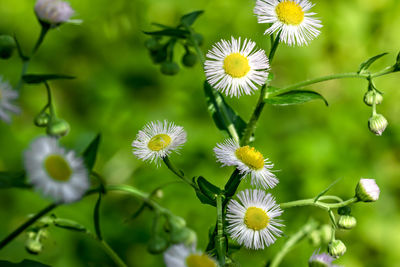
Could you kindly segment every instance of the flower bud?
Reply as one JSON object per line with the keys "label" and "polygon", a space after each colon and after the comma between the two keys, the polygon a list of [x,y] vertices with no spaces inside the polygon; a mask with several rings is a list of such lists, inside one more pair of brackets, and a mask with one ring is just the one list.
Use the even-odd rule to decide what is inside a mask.
{"label": "flower bud", "polygon": [[321,245],[321,235],[319,230],[313,230],[313,231],[309,233],[308,237],[310,242],[312,246],[317,247]]}
{"label": "flower bud", "polygon": [[168,240],[163,236],[161,235],[155,235],[150,238],[147,248],[148,250],[151,254],[158,254],[162,253],[168,248],[169,244]]}
{"label": "flower bud", "polygon": [[188,246],[190,246],[196,243],[197,239],[196,233],[192,230],[186,227],[176,231],[172,231],[170,234],[170,239],[171,243],[175,244],[179,243],[183,243]]}
{"label": "flower bud", "polygon": [[337,258],[343,255],[346,251],[346,247],[344,243],[340,240],[333,240],[328,246],[328,251],[331,256],[335,258]]}
{"label": "flower bud", "polygon": [[375,114],[369,119],[368,124],[370,131],[379,136],[383,135],[382,134],[385,130],[388,124],[388,123],[386,119],[383,115],[379,114]]}
{"label": "flower bud", "polygon": [[314,254],[310,257],[308,264],[309,262],[309,267],[333,267],[332,263],[334,259],[334,258],[329,255],[330,254],[324,253],[318,254],[317,250],[316,252],[312,253]]}
{"label": "flower bud", "polygon": [[338,214],[341,215],[350,215],[351,213],[351,208],[348,206],[343,206],[345,207],[340,207],[338,210]]}
{"label": "flower bud", "polygon": [[25,244],[25,247],[28,252],[32,254],[39,254],[42,250],[43,246],[42,245],[38,240],[34,239],[28,239]]}
{"label": "flower bud", "polygon": [[47,134],[51,136],[64,136],[68,134],[70,129],[70,127],[68,123],[65,120],[61,119],[56,119],[50,123],[47,128]]}
{"label": "flower bud", "polygon": [[320,230],[321,240],[323,244],[328,244],[332,238],[332,226],[328,224],[325,224],[321,226]]}
{"label": "flower bud", "polygon": [[185,54],[182,58],[182,64],[187,67],[193,67],[197,62],[197,55],[189,52]]}
{"label": "flower bud", "polygon": [[152,59],[153,63],[158,64],[166,61],[167,57],[167,52],[165,48],[162,48],[156,51],[150,51],[150,55]]}
{"label": "flower bud", "polygon": [[157,39],[153,37],[148,39],[145,42],[145,46],[148,50],[153,51],[158,51],[162,46],[158,40],[159,39]]}
{"label": "flower bud", "polygon": [[0,58],[5,59],[7,59],[11,57],[14,50],[16,46],[15,39],[8,35],[0,35]]}
{"label": "flower bud", "polygon": [[52,27],[55,27],[63,23],[67,22],[74,13],[74,10],[70,7],[69,3],[58,0],[37,0],[35,7],[35,12],[40,22],[48,24]]}
{"label": "flower bud", "polygon": [[360,201],[367,202],[373,202],[379,199],[380,190],[374,179],[360,179],[360,180],[356,187],[356,196]]}
{"label": "flower bud", "polygon": [[351,229],[355,227],[357,223],[357,222],[356,218],[350,215],[343,215],[339,217],[337,224],[339,228],[344,229]]}
{"label": "flower bud", "polygon": [[166,75],[174,75],[178,73],[179,72],[179,68],[178,64],[174,62],[170,62],[166,61],[167,62],[163,62],[161,66],[161,72]]}
{"label": "flower bud", "polygon": [[50,117],[50,115],[44,112],[36,116],[34,120],[34,124],[38,127],[47,127]]}
{"label": "flower bud", "polygon": [[383,100],[383,95],[378,92],[374,90],[370,90],[366,92],[364,96],[364,103],[369,106],[371,106],[375,103],[377,105],[381,104]]}

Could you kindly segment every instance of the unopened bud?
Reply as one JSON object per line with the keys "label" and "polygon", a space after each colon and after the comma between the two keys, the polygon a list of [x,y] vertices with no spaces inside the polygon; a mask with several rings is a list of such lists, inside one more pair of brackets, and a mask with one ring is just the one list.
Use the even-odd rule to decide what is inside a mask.
{"label": "unopened bud", "polygon": [[351,229],[355,227],[357,223],[357,222],[356,218],[350,215],[343,215],[339,217],[337,224],[339,228],[344,229]]}
{"label": "unopened bud", "polygon": [[36,116],[34,120],[34,124],[38,127],[47,127],[50,117],[50,115],[46,113],[40,113],[40,114]]}
{"label": "unopened bud", "polygon": [[374,179],[360,179],[360,180],[356,187],[356,196],[360,201],[367,202],[373,202],[379,199],[380,191],[380,190]]}
{"label": "unopened bud", "polygon": [[14,50],[16,46],[15,39],[8,35],[0,35],[0,58],[5,59],[7,59],[11,57]]}
{"label": "unopened bud", "polygon": [[178,64],[174,62],[170,62],[166,61],[161,64],[161,72],[166,75],[175,75],[179,72],[179,68],[180,69]]}
{"label": "unopened bud", "polygon": [[328,225],[329,224],[325,224],[321,226],[320,230],[321,240],[323,244],[328,244],[332,238],[332,226]]}
{"label": "unopened bud", "polygon": [[145,46],[148,50],[153,51],[158,51],[162,46],[158,40],[159,39],[157,39],[153,37],[148,39],[145,42]]}
{"label": "unopened bud", "polygon": [[35,12],[40,22],[48,24],[52,27],[55,27],[63,23],[67,22],[74,13],[74,10],[70,7],[69,3],[59,0],[38,0],[35,5]]}
{"label": "unopened bud", "polygon": [[42,250],[43,246],[42,245],[38,240],[34,239],[28,239],[25,244],[25,247],[28,252],[32,254],[39,254]]}
{"label": "unopened bud", "polygon": [[162,253],[168,248],[169,244],[168,240],[163,236],[158,234],[153,236],[150,238],[147,248],[150,253],[154,254],[158,254]]}
{"label": "unopened bud", "polygon": [[182,64],[187,67],[193,67],[197,62],[197,55],[189,52],[190,53],[186,53],[182,58]]}
{"label": "unopened bud", "polygon": [[56,119],[50,123],[47,127],[47,134],[51,136],[64,136],[68,134],[70,129],[70,127],[68,123],[65,120],[61,119]]}
{"label": "unopened bud", "polygon": [[382,134],[385,130],[388,124],[388,123],[386,119],[383,115],[379,114],[375,114],[369,119],[368,124],[370,131],[379,136],[383,135]]}
{"label": "unopened bud", "polygon": [[172,231],[170,234],[170,239],[171,243],[175,244],[179,243],[183,243],[189,246],[197,242],[197,237],[194,231],[186,227],[176,231]]}
{"label": "unopened bud", "polygon": [[308,236],[309,240],[312,245],[312,246],[317,247],[321,245],[321,235],[319,230],[313,230]]}
{"label": "unopened bud", "polygon": [[345,254],[346,250],[346,247],[344,243],[340,240],[333,240],[328,246],[328,251],[331,256],[335,258],[337,258]]}
{"label": "unopened bud", "polygon": [[370,90],[366,92],[364,96],[364,102],[366,105],[371,106],[375,103],[377,105],[381,104],[383,100],[383,96],[378,92],[374,90]]}

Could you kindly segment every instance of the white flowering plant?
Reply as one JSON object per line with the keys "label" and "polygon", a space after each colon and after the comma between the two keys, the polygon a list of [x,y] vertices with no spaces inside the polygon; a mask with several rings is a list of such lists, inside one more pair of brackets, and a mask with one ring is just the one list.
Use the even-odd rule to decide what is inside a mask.
{"label": "white flowering plant", "polygon": [[[174,154],[184,157],[180,150],[191,134],[178,123],[160,120],[149,122],[130,140],[133,156],[145,162],[156,171],[161,165],[165,165],[176,177],[184,182],[201,203],[212,207],[214,211],[207,247],[201,249],[197,245],[197,235],[207,235],[207,229],[202,232],[194,232],[184,219],[175,215],[156,201],[155,195],[162,194],[162,188],[158,187],[149,194],[129,184],[108,184],[107,179],[93,169],[95,164],[100,142],[100,133],[80,153],[64,148],[58,141],[70,131],[70,124],[56,114],[55,101],[50,85],[53,80],[76,79],[72,75],[58,74],[32,74],[28,72],[30,61],[52,29],[70,21],[75,12],[68,3],[58,0],[37,0],[34,10],[42,30],[30,54],[25,53],[16,37],[0,36],[0,56],[4,59],[10,58],[15,48],[23,65],[19,81],[14,88],[7,82],[0,78],[0,120],[11,124],[11,115],[19,114],[21,108],[14,103],[21,94],[22,86],[39,85],[46,89],[47,102],[34,118],[34,125],[44,129],[46,135],[36,138],[23,153],[24,170],[18,172],[6,171],[0,172],[0,188],[15,187],[33,189],[52,202],[49,206],[38,212],[0,241],[1,250],[23,232],[27,232],[26,250],[34,255],[43,251],[42,241],[46,236],[46,231],[50,226],[80,232],[96,240],[117,266],[128,266],[106,241],[100,227],[100,209],[103,197],[114,191],[127,193],[143,203],[134,217],[147,209],[155,214],[147,250],[153,254],[162,254],[167,267],[214,267],[247,265],[236,261],[235,254],[239,249],[264,250],[271,246],[280,238],[286,238],[285,243],[277,253],[267,260],[267,266],[274,267],[279,266],[289,250],[305,238],[309,238],[316,247],[316,252],[309,258],[309,266],[336,266],[331,263],[351,250],[351,246],[346,248],[345,242],[336,238],[336,232],[340,229],[350,230],[356,226],[357,221],[351,210],[359,202],[373,202],[379,199],[380,190],[374,179],[361,179],[348,199],[326,194],[336,182],[309,198],[280,203],[270,190],[279,185],[279,175],[266,155],[256,147],[263,137],[255,132],[265,105],[287,106],[306,103],[315,100],[328,101],[319,93],[305,88],[311,85],[334,79],[354,78],[366,81],[368,85],[364,98],[365,104],[371,108],[371,117],[368,122],[370,132],[381,136],[389,124],[383,115],[377,113],[377,106],[382,103],[383,96],[374,83],[376,78],[400,71],[400,52],[392,65],[372,73],[368,68],[387,53],[377,55],[363,62],[355,72],[324,76],[281,87],[274,86],[274,61],[280,45],[305,46],[318,37],[322,30],[323,18],[316,18],[312,11],[314,4],[307,0],[257,0],[253,11],[259,23],[266,24],[265,37],[270,39],[269,48],[264,47],[244,36],[218,40],[205,54],[202,47],[203,37],[194,30],[194,24],[204,12],[195,11],[182,16],[177,26],[154,24],[161,29],[143,32],[149,37],[145,44],[154,63],[159,64],[161,72],[166,75],[177,75],[180,67],[174,60],[174,53],[178,46],[182,46],[185,52],[182,59],[182,66],[191,67],[200,62],[204,75],[204,81],[198,81],[203,87],[208,110],[216,126],[221,132],[221,142],[215,145],[214,152],[217,162],[224,167],[234,167],[223,188],[217,186],[212,179],[207,179],[199,174],[192,178],[188,176],[170,160]],[[61,205],[82,201],[85,197],[94,194],[98,195],[93,214],[94,232],[78,222],[55,216],[54,210]],[[285,234],[285,227],[292,223],[284,220],[280,215],[292,208],[309,206],[324,210],[330,225],[311,219],[294,234],[290,235]],[[258,94],[258,100],[248,121],[244,120],[228,103],[225,98],[234,98],[240,101],[241,96]],[[239,191],[239,185],[245,180],[250,181],[249,188]]]}

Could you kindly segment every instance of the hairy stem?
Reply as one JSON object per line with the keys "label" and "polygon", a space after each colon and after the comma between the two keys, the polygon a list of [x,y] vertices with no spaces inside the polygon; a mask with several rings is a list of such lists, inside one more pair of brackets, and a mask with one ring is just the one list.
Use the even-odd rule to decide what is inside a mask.
{"label": "hairy stem", "polygon": [[218,259],[219,265],[222,267],[225,265],[226,243],[226,241],[224,233],[224,218],[222,200],[222,196],[217,194],[216,198],[217,206],[217,229],[216,244],[216,248]]}
{"label": "hairy stem", "polygon": [[197,185],[190,179],[185,176],[183,172],[184,171],[179,170],[169,159],[168,157],[164,157],[163,160],[166,165],[168,168],[170,170],[177,176],[183,180],[186,183],[191,186],[195,189],[198,189]]}

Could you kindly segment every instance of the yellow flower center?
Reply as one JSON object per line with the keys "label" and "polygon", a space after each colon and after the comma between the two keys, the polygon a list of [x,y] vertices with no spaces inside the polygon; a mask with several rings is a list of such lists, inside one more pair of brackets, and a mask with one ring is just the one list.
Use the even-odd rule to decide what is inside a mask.
{"label": "yellow flower center", "polygon": [[255,207],[249,207],[246,212],[245,214],[244,221],[247,227],[254,230],[261,230],[267,227],[267,226],[269,222],[269,217],[265,211],[263,209]]}
{"label": "yellow flower center", "polygon": [[171,137],[165,134],[158,134],[151,138],[148,144],[148,148],[153,151],[159,151],[167,147],[171,142]]}
{"label": "yellow flower center", "polygon": [[208,255],[204,254],[190,254],[186,259],[186,261],[187,267],[214,267],[218,266],[216,264]]}
{"label": "yellow flower center", "polygon": [[247,58],[239,53],[232,53],[225,58],[223,67],[226,73],[234,78],[241,78],[245,76],[250,70],[249,62]]}
{"label": "yellow flower center", "polygon": [[62,156],[58,155],[50,155],[45,159],[44,164],[45,169],[49,176],[53,179],[57,181],[65,182],[69,180],[71,176],[72,172],[71,168],[67,162]]}
{"label": "yellow flower center", "polygon": [[259,170],[263,168],[264,166],[264,158],[262,154],[254,148],[249,146],[239,147],[235,152],[237,158],[245,164],[250,168],[255,170]]}
{"label": "yellow flower center", "polygon": [[284,1],[282,2],[281,2],[277,5],[275,10],[278,18],[282,23],[289,25],[298,25],[303,21],[304,17],[304,13],[300,5],[292,1]]}

